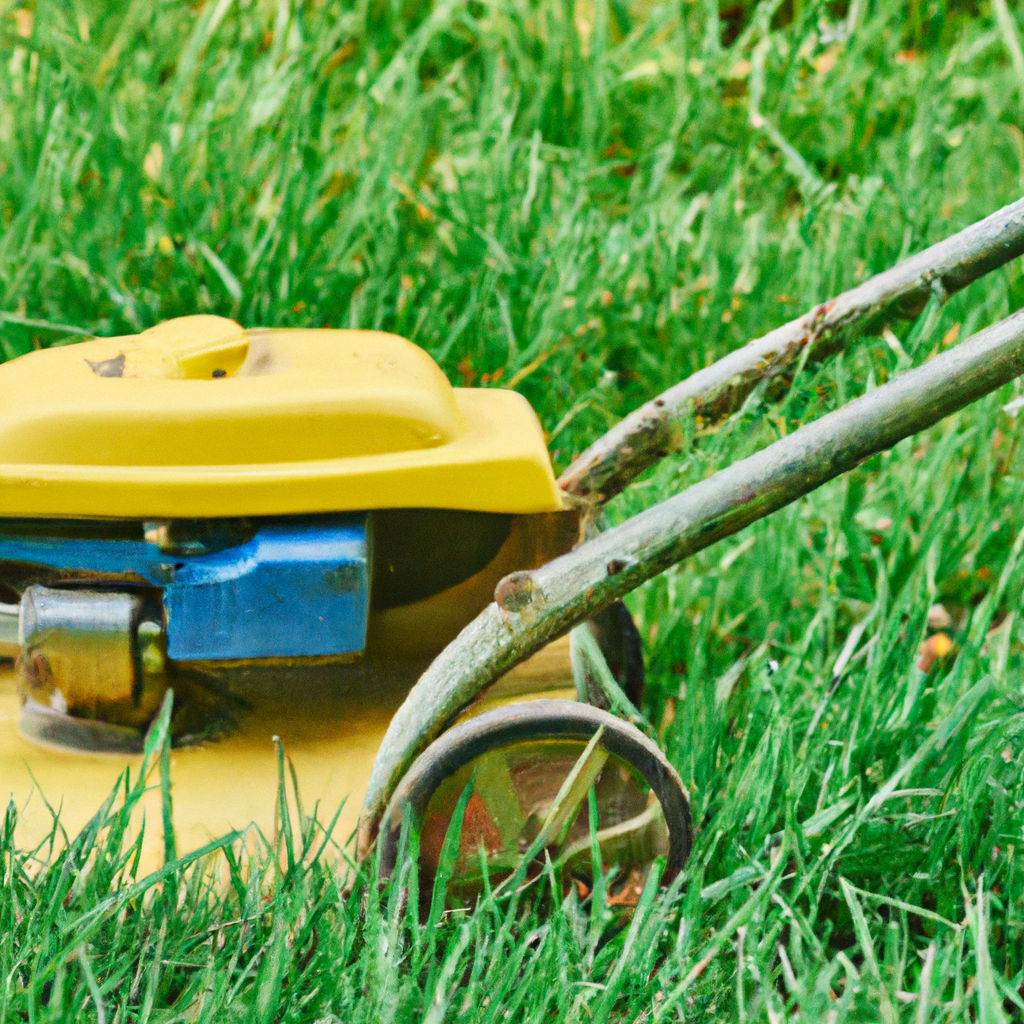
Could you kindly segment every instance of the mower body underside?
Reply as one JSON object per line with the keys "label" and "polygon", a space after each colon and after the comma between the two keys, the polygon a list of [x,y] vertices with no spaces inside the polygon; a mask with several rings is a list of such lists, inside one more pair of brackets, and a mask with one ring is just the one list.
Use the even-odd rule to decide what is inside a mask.
{"label": "mower body underside", "polygon": [[176,545],[160,542],[161,526],[140,524],[136,536],[103,537],[98,528],[91,537],[82,527],[72,533],[64,524],[21,522],[0,526],[0,575],[19,566],[34,569],[37,577],[60,582],[68,597],[50,588],[48,618],[41,622],[34,615],[29,633],[22,613],[22,640],[29,645],[39,630],[107,631],[111,624],[102,606],[116,588],[139,595],[140,604],[152,603],[149,613],[157,617],[166,635],[167,657],[180,661],[335,656],[361,651],[365,644],[370,592],[367,516],[351,515],[260,522],[223,547],[197,540]]}
{"label": "mower body underside", "polygon": [[[237,673],[232,685],[232,698],[244,703],[244,712],[235,716],[229,729],[210,741],[176,746],[170,753],[172,817],[178,851],[191,851],[234,830],[251,828],[247,840],[255,848],[262,834],[269,842],[280,829],[278,749],[274,740],[279,740],[291,766],[286,772],[292,832],[300,836],[309,822],[301,820],[291,785],[294,778],[305,815],[317,816],[316,845],[327,841],[343,848],[353,835],[375,756],[391,719],[425,665],[424,661],[388,661],[372,658],[324,666],[321,670],[298,673],[286,666],[268,667],[258,674]],[[0,662],[0,781],[18,809],[17,839],[22,848],[35,848],[50,835],[58,809],[61,826],[69,837],[77,834],[121,783],[126,770],[133,784],[142,759],[131,751],[89,753],[27,736],[15,665]],[[527,696],[572,697],[575,693],[567,636],[524,663],[493,687],[474,708],[478,710]],[[164,855],[161,795],[155,771],[133,827],[145,825],[141,868],[157,869]]]}

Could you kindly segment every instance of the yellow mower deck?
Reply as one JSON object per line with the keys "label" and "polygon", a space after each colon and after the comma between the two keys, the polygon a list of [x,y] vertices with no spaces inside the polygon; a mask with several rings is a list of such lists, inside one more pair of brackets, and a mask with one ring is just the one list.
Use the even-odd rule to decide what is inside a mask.
{"label": "yellow mower deck", "polygon": [[[354,832],[373,760],[389,722],[423,666],[419,662],[384,666],[343,666],[342,681],[326,676],[320,684],[296,692],[283,701],[279,692],[245,692],[252,707],[228,736],[202,746],[174,749],[170,755],[175,834],[181,851],[196,850],[211,840],[254,823],[269,840],[275,831],[278,766],[274,737],[279,736],[296,770],[304,810],[308,815],[319,803],[318,819],[325,827],[344,803],[333,833],[334,841],[343,846]],[[62,829],[73,838],[108,797],[126,767],[138,771],[139,757],[44,748],[27,740],[17,731],[21,705],[13,665],[0,662],[0,784],[19,809],[17,840],[23,849],[42,843],[53,827],[48,805],[59,810]],[[547,697],[574,696],[567,637],[541,652],[499,681],[470,712],[533,693]],[[158,868],[163,856],[160,793],[155,773],[142,807],[146,820],[143,868]]]}
{"label": "yellow mower deck", "polygon": [[454,389],[428,354],[403,338],[380,332],[352,330],[246,330],[225,317],[199,316],[171,320],[136,336],[102,339],[30,353],[0,366],[0,513],[4,516],[158,518],[256,516],[424,507],[511,513],[547,512],[562,508],[540,425],[526,400],[515,392],[496,389]]}

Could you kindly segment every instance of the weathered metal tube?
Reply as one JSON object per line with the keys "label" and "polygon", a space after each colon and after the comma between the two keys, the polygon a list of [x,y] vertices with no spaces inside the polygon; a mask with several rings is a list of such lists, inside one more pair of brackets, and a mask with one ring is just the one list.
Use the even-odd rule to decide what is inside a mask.
{"label": "weathered metal tube", "polygon": [[793,501],[907,437],[926,428],[1024,373],[1024,311],[1020,311],[916,368],[602,534],[536,570],[512,575],[497,586],[496,599],[432,662],[392,720],[377,757],[366,796],[359,838],[361,852],[368,850],[389,797],[413,760],[483,688],[542,646],[670,566]]}
{"label": "weathered metal tube", "polygon": [[918,315],[933,294],[943,299],[1024,252],[1024,202],[1023,198],[832,299],[724,356],[644,404],[591,444],[564,472],[558,482],[565,491],[593,501],[608,501],[640,473],[665,456],[679,450],[684,434],[680,422],[692,416],[712,424],[736,411],[759,383],[772,381],[772,393],[783,394],[795,367],[803,357],[819,361],[839,350],[885,316],[910,317]]}

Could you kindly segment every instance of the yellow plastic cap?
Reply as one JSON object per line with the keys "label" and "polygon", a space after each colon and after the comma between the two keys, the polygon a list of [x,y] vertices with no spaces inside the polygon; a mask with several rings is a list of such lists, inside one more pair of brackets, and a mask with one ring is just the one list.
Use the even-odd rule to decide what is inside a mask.
{"label": "yellow plastic cap", "polygon": [[403,338],[380,332],[348,330],[247,330],[225,317],[197,316],[171,320],[136,336],[103,339],[32,353],[0,366],[0,516],[212,517],[303,513],[398,507],[430,507],[516,513],[551,511],[562,507],[539,422],[525,399],[511,391],[454,389],[428,354]]}

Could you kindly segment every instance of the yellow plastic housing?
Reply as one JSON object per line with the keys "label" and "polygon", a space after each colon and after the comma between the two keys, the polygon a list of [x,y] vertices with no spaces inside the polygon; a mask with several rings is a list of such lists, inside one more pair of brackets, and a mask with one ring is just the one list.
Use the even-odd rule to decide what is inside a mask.
{"label": "yellow plastic housing", "polygon": [[0,367],[0,516],[224,517],[412,507],[426,507],[512,513],[547,512],[563,507],[538,420],[526,400],[512,391],[454,389],[427,353],[402,338],[381,332],[350,330],[247,330],[225,317],[195,316],[168,321],[137,336],[110,338],[30,353]]}

